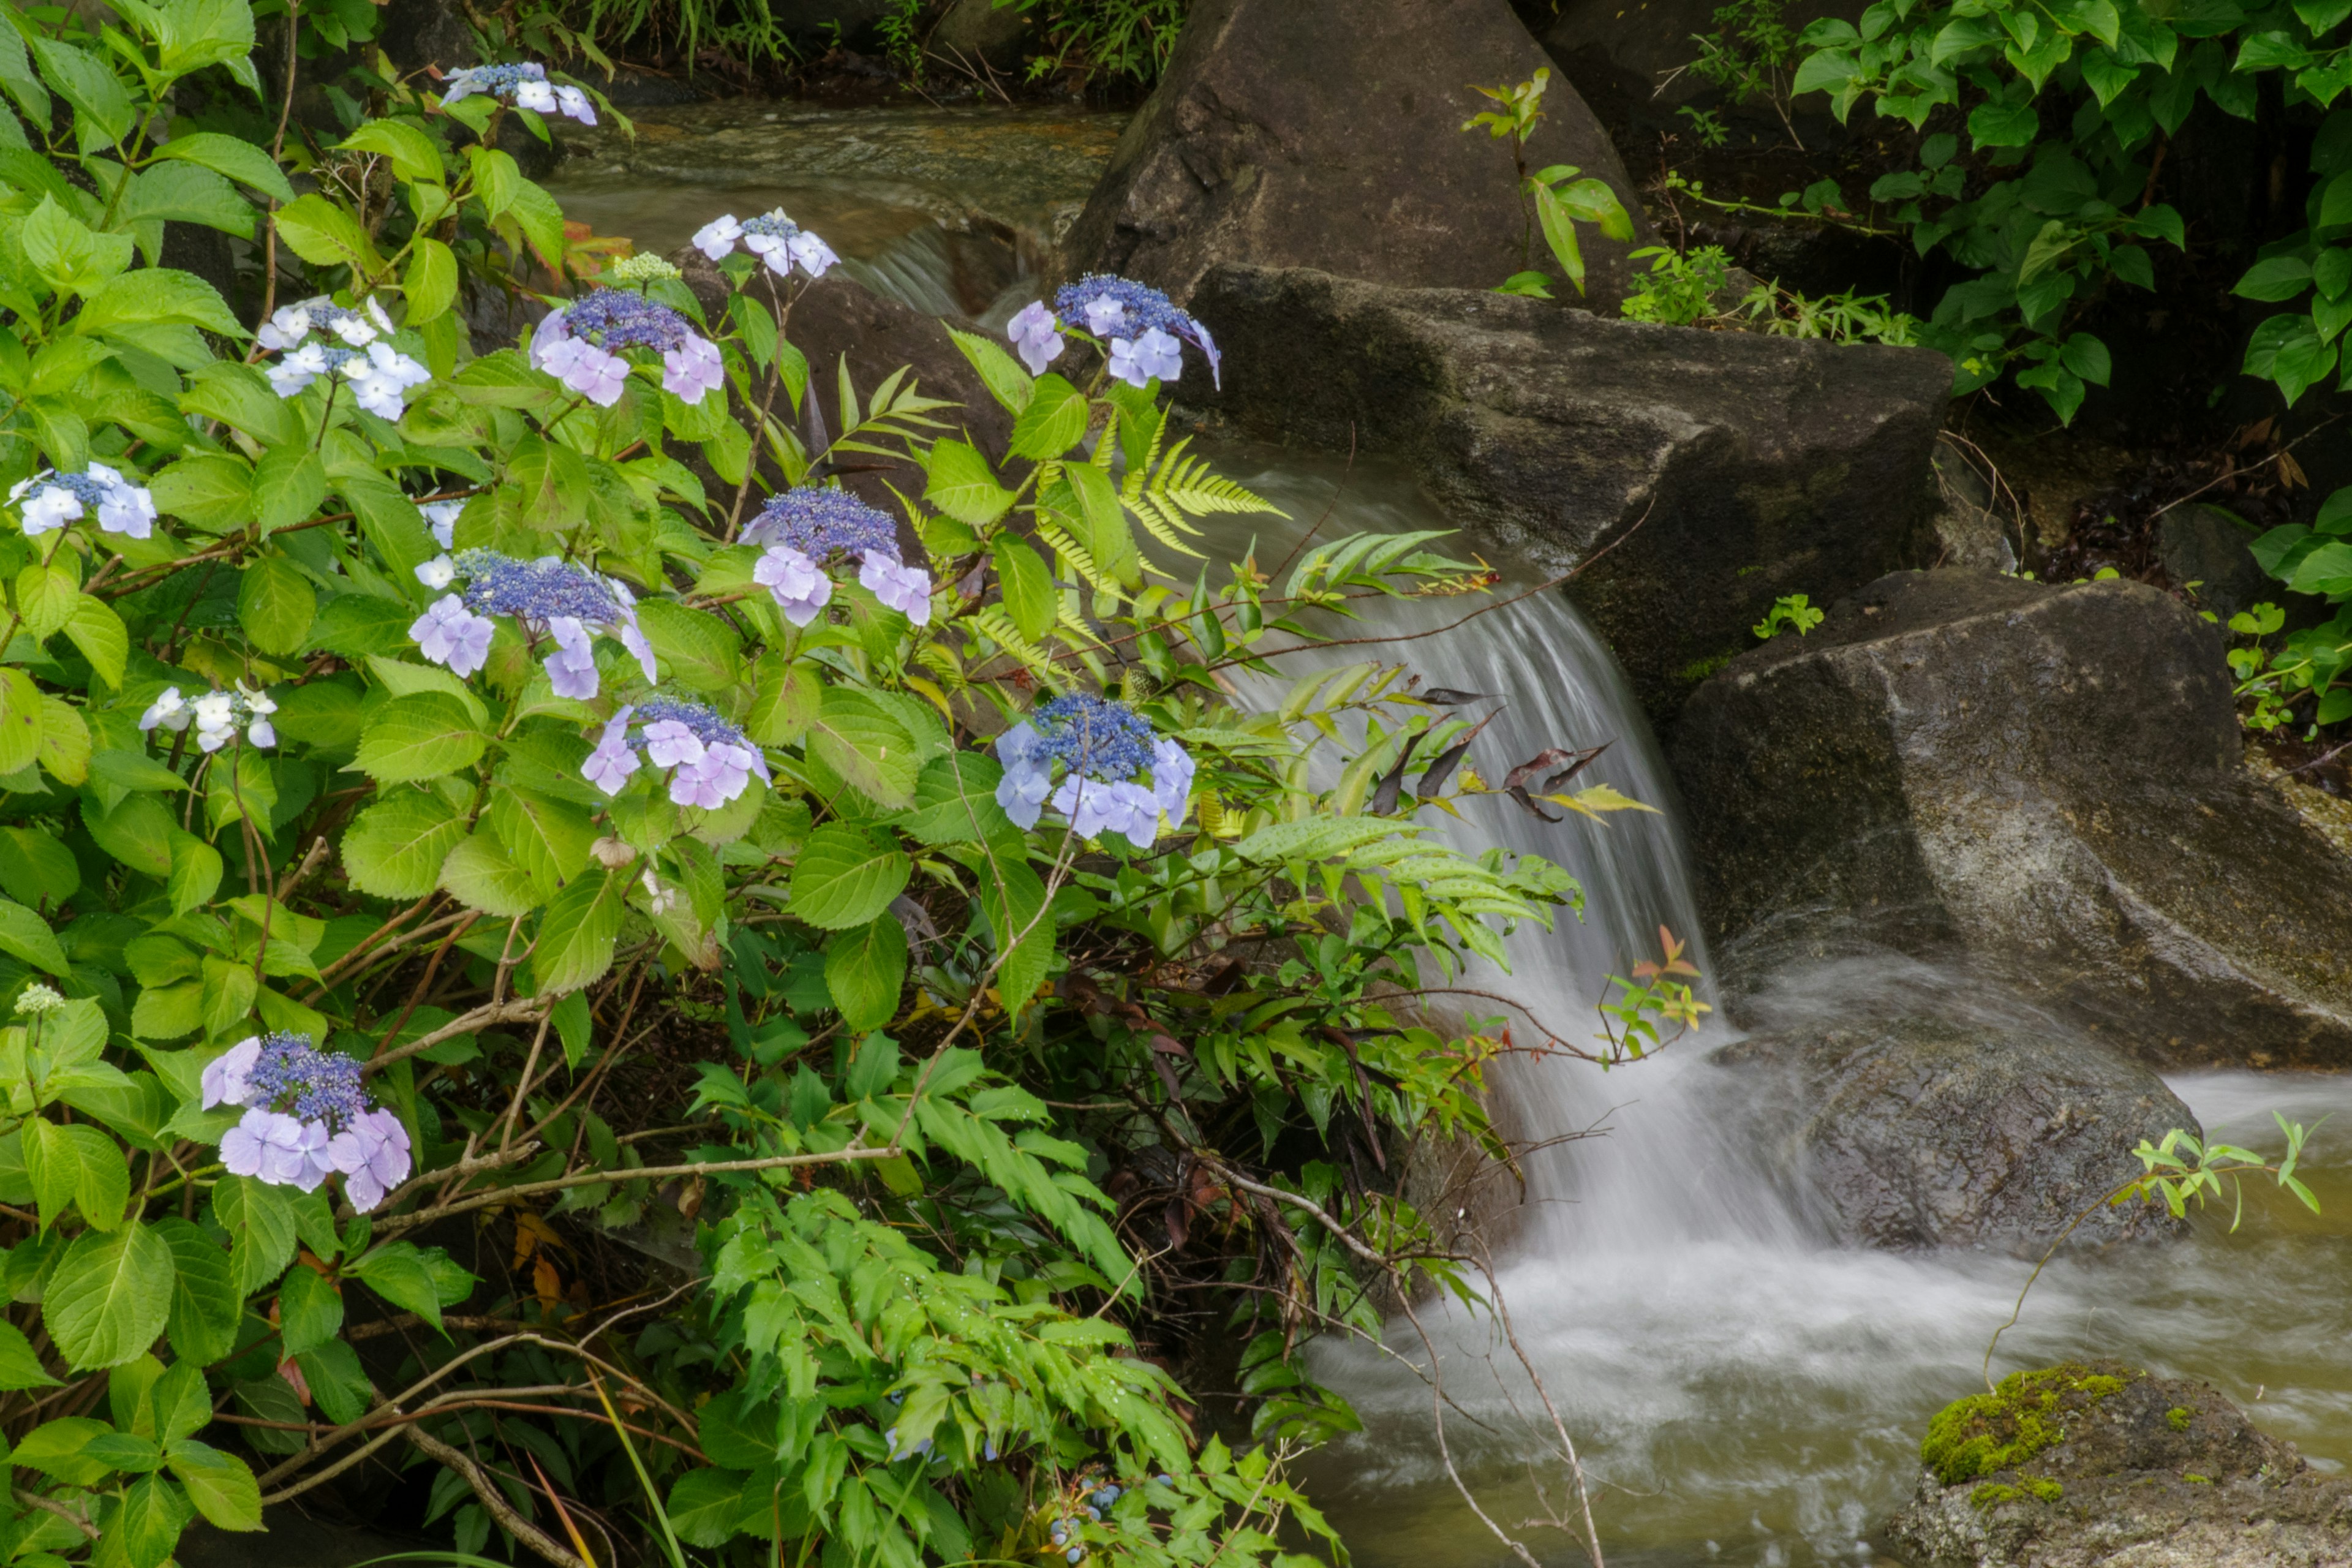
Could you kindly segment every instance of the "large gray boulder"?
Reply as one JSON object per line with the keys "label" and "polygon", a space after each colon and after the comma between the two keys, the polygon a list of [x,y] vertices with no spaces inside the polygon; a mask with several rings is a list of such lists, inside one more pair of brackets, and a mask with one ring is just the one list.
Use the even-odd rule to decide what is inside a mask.
{"label": "large gray boulder", "polygon": [[1953,953],[2153,1064],[2352,1065],[2352,864],[2267,786],[2245,773],[2219,631],[2164,593],[2119,580],[2060,588],[1958,570],[1893,574],[1853,596],[1807,637],[1785,635],[1743,656],[1696,693],[1674,738],[1673,760],[1689,820],[1702,907],[1735,972],[1744,952],[1830,953],[1859,938],[1912,954]]}
{"label": "large gray boulder", "polygon": [[1741,1100],[1769,1133],[1780,1162],[1840,1242],[1895,1250],[1970,1247],[2039,1257],[2063,1236],[2087,1244],[2177,1235],[2182,1227],[2158,1205],[2104,1206],[2103,1199],[2142,1170],[2131,1152],[2142,1139],[2158,1142],[2170,1128],[2200,1131],[2195,1117],[2150,1068],[2081,1037],[1939,1016],[1911,1016],[1750,1036],[1709,1058],[1735,1074]]}
{"label": "large gray boulder", "polygon": [[1822,604],[1895,568],[1936,558],[1931,455],[1948,395],[1949,362],[1925,350],[1860,347],[1625,321],[1484,291],[1396,289],[1307,270],[1226,265],[1205,276],[1192,305],[1225,348],[1222,391],[1186,377],[1179,395],[1208,401],[1252,435],[1405,458],[1448,510],[1552,573],[1581,568],[1570,591],[1622,662],[1654,724],[1664,727],[1704,674],[1753,642],[1748,630],[1781,595],[1802,592]]}
{"label": "large gray boulder", "polygon": [[2155,1376],[2116,1363],[2072,1363],[2011,1375],[1994,1392],[1971,1395],[1949,1406],[1931,1422],[1922,1455],[1927,1463],[1914,1500],[1889,1521],[1885,1536],[1915,1568],[2340,1568],[2352,1562],[2352,1480],[2315,1473],[2290,1443],[2267,1436],[2207,1383]]}
{"label": "large gray boulder", "polygon": [[[1102,182],[1063,247],[1069,271],[1115,271],[1185,297],[1216,260],[1311,267],[1397,285],[1490,289],[1525,267],[1521,195],[1508,145],[1461,126],[1487,105],[1472,86],[1520,83],[1549,66],[1545,55],[1503,0],[1196,0],[1161,82],[1127,129]],[[1530,169],[1566,163],[1610,183],[1637,226],[1632,247],[1587,233],[1588,289],[1595,308],[1613,310],[1628,282],[1627,251],[1653,241],[1634,188],[1610,142],[1568,83],[1555,76],[1528,154]],[[1536,265],[1550,261],[1539,235],[1533,246]]]}

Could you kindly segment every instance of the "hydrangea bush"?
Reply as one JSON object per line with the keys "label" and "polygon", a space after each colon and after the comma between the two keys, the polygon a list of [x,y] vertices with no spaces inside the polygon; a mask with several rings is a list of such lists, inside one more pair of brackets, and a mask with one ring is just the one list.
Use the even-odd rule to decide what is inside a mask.
{"label": "hydrangea bush", "polygon": [[[17,1483],[0,1506],[9,1561],[163,1564],[191,1521],[254,1531],[268,1507],[386,1466],[431,1469],[431,1513],[471,1552],[492,1536],[546,1561],[956,1562],[974,1557],[1258,1563],[1328,1532],[1281,1474],[1283,1448],[1350,1419],[1291,1359],[1318,1328],[1376,1328],[1366,1273],[1417,1269],[1465,1289],[1448,1252],[1383,1175],[1415,1136],[1485,1139],[1479,1074],[1506,1033],[1423,1017],[1412,996],[1576,896],[1550,866],[1445,848],[1419,818],[1458,805],[1471,727],[1395,665],[1318,671],[1270,711],[1236,709],[1224,675],[1312,640],[1302,616],[1371,595],[1475,592],[1489,580],[1415,536],[1321,538],[1286,563],[1205,561],[1197,520],[1265,510],[1170,428],[1160,392],[1211,335],[1152,289],[1092,278],[1024,313],[1010,342],[958,337],[1012,435],[992,453],[912,382],[812,384],[789,318],[832,251],[779,214],[703,232],[728,289],[706,302],[657,258],[594,268],[498,142],[504,115],[590,110],[529,64],[383,83],[344,137],[271,142],[245,0],[168,0],[85,25],[10,7],[0,41],[0,569],[9,628],[0,635],[0,1419]],[[1195,1428],[1171,1366],[1186,1333],[1239,1331],[1260,1444],[1237,1453]],[[161,261],[166,225],[206,226],[253,243],[237,300]],[[462,291],[527,285],[546,310],[519,345],[476,353],[459,321]]]}

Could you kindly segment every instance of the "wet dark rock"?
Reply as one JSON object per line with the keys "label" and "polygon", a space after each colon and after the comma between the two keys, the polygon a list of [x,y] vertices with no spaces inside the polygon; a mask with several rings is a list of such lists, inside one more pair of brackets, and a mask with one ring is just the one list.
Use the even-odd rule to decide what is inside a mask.
{"label": "wet dark rock", "polygon": [[1632,322],[1483,291],[1387,288],[1314,271],[1223,265],[1205,276],[1192,306],[1225,347],[1223,392],[1187,377],[1178,395],[1208,401],[1252,434],[1342,451],[1360,449],[1402,456],[1464,524],[1479,526],[1547,571],[1586,567],[1569,590],[1622,662],[1654,724],[1665,726],[1706,673],[1753,641],[1748,630],[1781,595],[1803,592],[1823,604],[1896,567],[1935,559],[1930,458],[1948,394],[1949,363],[1929,351],[1864,347]]}
{"label": "wet dark rock", "polygon": [[1931,1423],[1918,1492],[1886,1526],[1885,1536],[1915,1568],[2337,1568],[2352,1560],[2352,1480],[2314,1473],[2291,1444],[2266,1436],[2211,1385],[2101,1362],[2014,1374],[1994,1393],[1973,1395],[1948,1407]]}
{"label": "wet dark rock", "polygon": [[954,0],[926,39],[926,50],[966,69],[981,64],[997,72],[1012,72],[1020,67],[1030,37],[1030,15],[1024,11],[997,5],[994,0]]}
{"label": "wet dark rock", "polygon": [[2101,1206],[2103,1198],[2142,1170],[2131,1152],[2142,1139],[2157,1142],[2173,1127],[2198,1132],[2196,1118],[2151,1069],[2089,1040],[1937,1016],[1755,1035],[1718,1051],[1710,1060],[1738,1076],[1741,1095],[1778,1146],[1776,1152],[1805,1197],[1841,1243],[1892,1249],[1974,1247],[2038,1257],[2088,1210],[2073,1237],[2087,1244],[2179,1234],[2182,1227],[2158,1205]]}
{"label": "wet dark rock", "polygon": [[[1311,268],[1403,286],[1488,289],[1525,268],[1521,198],[1508,145],[1460,127],[1489,104],[1469,84],[1519,83],[1549,62],[1503,0],[1198,0],[1160,84],[1128,127],[1103,180],[1063,247],[1069,271],[1117,271],[1187,297],[1207,268],[1221,260]],[[1608,138],[1566,82],[1555,76],[1527,157],[1531,169],[1566,163],[1609,182],[1641,228],[1634,245],[1652,243],[1636,195]],[[1626,246],[1588,231],[1584,242],[1592,306],[1612,311],[1627,283]],[[1539,237],[1533,246],[1537,265],[1549,259]]]}
{"label": "wet dark rock", "polygon": [[2060,588],[1959,570],[1893,574],[1842,603],[1809,637],[1784,636],[1740,658],[1696,694],[1673,740],[1677,784],[1688,808],[1702,909],[1718,939],[1785,947],[1861,937],[1907,954],[1955,952],[2098,1036],[2157,1065],[2344,1066],[2352,1062],[2352,863],[2241,764],[2241,744],[2219,631],[2167,594],[2121,580]]}
{"label": "wet dark rock", "polygon": [[2251,551],[2261,531],[2219,507],[2193,504],[2168,510],[2158,521],[2158,553],[2168,577],[2176,587],[2187,588],[2193,583],[2196,605],[2226,619],[2259,601],[2283,602],[2284,587],[2263,571]]}
{"label": "wet dark rock", "polygon": [[1953,445],[1938,445],[1933,460],[1940,500],[1935,521],[1938,550],[1936,565],[1972,568],[1991,573],[2012,573],[2019,565],[2011,536],[2019,533],[2017,515],[2007,496],[1997,492],[1979,468]]}

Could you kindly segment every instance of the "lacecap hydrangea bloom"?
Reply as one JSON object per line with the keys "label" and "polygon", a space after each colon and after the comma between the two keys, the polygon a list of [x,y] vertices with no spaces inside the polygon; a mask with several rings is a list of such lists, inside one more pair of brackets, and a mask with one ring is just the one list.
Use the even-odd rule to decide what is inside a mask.
{"label": "lacecap hydrangea bloom", "polygon": [[302,1036],[281,1033],[247,1038],[208,1065],[201,1074],[202,1107],[247,1107],[243,1120],[222,1137],[223,1166],[231,1173],[312,1192],[331,1173],[343,1174],[345,1192],[356,1211],[368,1212],[408,1175],[412,1163],[409,1133],[394,1113],[374,1106],[362,1087],[361,1063],[347,1056],[318,1050]]}
{"label": "lacecap hydrangea bloom", "polygon": [[544,66],[534,61],[467,68],[450,72],[444,81],[442,97],[445,104],[478,95],[489,96],[540,113],[559,113],[590,126],[599,123],[590,100],[580,87],[548,83]]}
{"label": "lacecap hydrangea bloom", "polygon": [[555,695],[585,700],[597,696],[601,680],[593,658],[593,634],[613,636],[639,663],[649,683],[659,679],[655,655],[639,625],[633,593],[621,582],[550,556],[526,562],[478,548],[439,557],[416,568],[415,575],[430,589],[444,589],[463,578],[467,586],[436,601],[408,629],[427,658],[463,678],[483,668],[495,629],[494,616],[512,616],[532,638],[551,637],[555,645],[545,664]]}
{"label": "lacecap hydrangea bloom", "polygon": [[401,417],[404,390],[431,381],[430,372],[417,361],[396,351],[389,342],[394,327],[378,301],[371,298],[361,307],[340,307],[322,296],[278,309],[256,332],[257,342],[281,356],[265,374],[280,398],[295,397],[321,376],[331,376],[350,385],[361,408],[393,421]]}
{"label": "lacecap hydrangea bloom", "polygon": [[620,351],[631,348],[647,349],[662,355],[662,387],[685,402],[697,403],[724,382],[724,363],[717,347],[695,331],[691,322],[678,311],[625,289],[592,288],[587,294],[550,313],[533,331],[530,362],[601,407],[617,403],[632,366]]}
{"label": "lacecap hydrangea bloom", "polygon": [[210,753],[235,741],[241,728],[248,743],[264,748],[274,746],[277,738],[269,717],[278,707],[264,691],[248,689],[241,684],[232,689],[205,691],[192,699],[184,697],[177,687],[167,688],[142,715],[138,727],[143,733],[160,727],[174,732],[185,731],[193,722],[201,751]]}
{"label": "lacecap hydrangea bloom", "polygon": [[[1141,849],[1156,842],[1162,815],[1180,826],[1186,816],[1196,763],[1179,742],[1158,736],[1148,722],[1123,703],[1092,694],[1077,693],[1051,700],[999,737],[994,750],[1005,768],[995,796],[1011,819],[1024,829],[1034,826],[1048,803],[1084,838],[1116,832]],[[1057,763],[1063,773],[1057,786],[1053,779]]]}
{"label": "lacecap hydrangea bloom", "polygon": [[436,502],[418,503],[435,540],[444,552],[454,550],[454,529],[466,503],[461,500]]}
{"label": "lacecap hydrangea bloom", "polygon": [[772,784],[772,775],[762,752],[738,728],[702,704],[660,697],[621,708],[602,731],[595,747],[582,767],[583,776],[608,796],[617,796],[634,773],[647,763],[667,771],[667,791],[672,803],[712,811],[740,797],[751,776]]}
{"label": "lacecap hydrangea bloom", "polygon": [[1216,382],[1222,359],[1207,329],[1159,289],[1113,275],[1090,274],[1057,291],[1054,310],[1034,300],[1008,322],[1007,334],[1033,374],[1042,374],[1064,349],[1064,331],[1081,331],[1106,346],[1108,372],[1114,378],[1140,388],[1153,381],[1174,382],[1181,374],[1181,342],[1190,342],[1202,352]]}
{"label": "lacecap hydrangea bloom", "polygon": [[798,226],[780,208],[742,222],[729,214],[713,220],[694,234],[692,243],[714,263],[739,247],[760,258],[778,277],[788,277],[796,264],[810,279],[820,278],[839,261],[837,256],[822,238]]}
{"label": "lacecap hydrangea bloom", "polygon": [[754,568],[754,579],[768,589],[785,618],[795,626],[807,626],[829,601],[834,587],[824,567],[854,557],[860,563],[859,581],[887,606],[904,614],[917,626],[929,624],[933,583],[927,570],[902,563],[894,520],[845,490],[829,487],[801,487],[772,498],[743,532],[743,542],[766,547]]}
{"label": "lacecap hydrangea bloom", "polygon": [[93,460],[79,474],[65,474],[51,470],[17,482],[9,489],[9,501],[18,507],[23,533],[31,536],[52,531],[86,516],[94,517],[100,530],[142,540],[150,536],[158,512],[149,490],[131,483],[118,469]]}

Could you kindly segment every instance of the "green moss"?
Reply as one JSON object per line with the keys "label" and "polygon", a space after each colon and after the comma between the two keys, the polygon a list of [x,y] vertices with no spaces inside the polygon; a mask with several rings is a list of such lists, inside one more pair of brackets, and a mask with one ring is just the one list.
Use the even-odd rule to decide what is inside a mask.
{"label": "green moss", "polygon": [[1979,1486],[1970,1494],[1970,1503],[1977,1508],[1987,1508],[2024,1496],[2031,1496],[2044,1503],[2054,1503],[2063,1496],[2063,1488],[2059,1482],[2042,1479],[2027,1479],[2018,1484],[1989,1483]]}
{"label": "green moss", "polygon": [[1725,652],[1692,662],[1677,672],[1675,679],[1684,683],[1696,684],[1705,681],[1727,665],[1736,655],[1731,652]]}
{"label": "green moss", "polygon": [[1931,1420],[1920,1455],[1943,1485],[1952,1486],[2020,1467],[2064,1437],[2064,1408],[2068,1394],[2079,1395],[2076,1405],[2105,1398],[2125,1387],[2123,1380],[2073,1363],[2042,1370],[2011,1374],[1993,1393],[1968,1396],[1948,1406]]}
{"label": "green moss", "polygon": [[2200,1474],[2191,1473],[2184,1473],[2182,1479],[2186,1482],[2198,1484],[2213,1485],[2210,1478]]}
{"label": "green moss", "polygon": [[2191,1425],[2191,1414],[2186,1407],[2175,1406],[2166,1411],[2166,1419],[2174,1429],[2186,1432]]}

